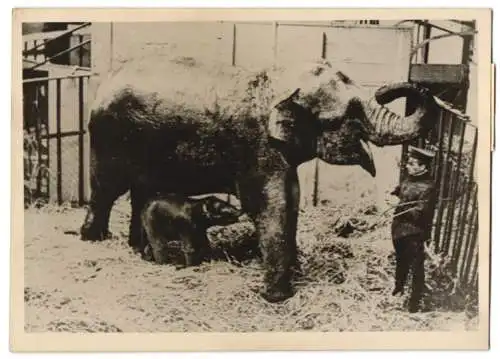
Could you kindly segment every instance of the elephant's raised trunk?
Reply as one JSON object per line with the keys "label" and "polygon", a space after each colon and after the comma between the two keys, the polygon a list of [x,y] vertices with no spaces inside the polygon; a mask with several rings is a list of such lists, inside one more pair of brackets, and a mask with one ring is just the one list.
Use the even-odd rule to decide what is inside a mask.
{"label": "elephant's raised trunk", "polygon": [[[435,108],[435,104],[431,95],[424,90],[411,83],[398,83],[379,88],[372,99],[365,103],[365,108],[369,124],[367,132],[369,141],[378,146],[395,145],[412,140],[419,136],[424,134],[432,128],[432,113]],[[400,97],[404,97],[415,101],[416,107],[415,111],[411,115],[404,117],[394,113],[386,107],[384,105]]]}

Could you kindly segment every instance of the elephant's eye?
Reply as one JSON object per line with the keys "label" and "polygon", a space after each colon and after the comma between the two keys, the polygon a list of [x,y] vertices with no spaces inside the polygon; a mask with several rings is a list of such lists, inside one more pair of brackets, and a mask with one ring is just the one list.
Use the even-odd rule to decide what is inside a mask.
{"label": "elephant's eye", "polygon": [[281,123],[281,124],[287,128],[295,128],[296,124],[294,120],[289,119],[285,119],[279,122]]}

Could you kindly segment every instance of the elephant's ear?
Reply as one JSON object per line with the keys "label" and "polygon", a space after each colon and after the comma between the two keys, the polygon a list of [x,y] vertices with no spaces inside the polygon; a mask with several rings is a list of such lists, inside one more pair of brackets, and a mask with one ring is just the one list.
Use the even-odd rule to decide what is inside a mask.
{"label": "elephant's ear", "polygon": [[270,136],[281,141],[286,141],[290,138],[291,132],[292,127],[295,120],[290,114],[291,114],[288,108],[290,104],[298,94],[300,90],[298,87],[297,89],[283,99],[283,97],[272,105],[270,116],[268,123],[268,131]]}

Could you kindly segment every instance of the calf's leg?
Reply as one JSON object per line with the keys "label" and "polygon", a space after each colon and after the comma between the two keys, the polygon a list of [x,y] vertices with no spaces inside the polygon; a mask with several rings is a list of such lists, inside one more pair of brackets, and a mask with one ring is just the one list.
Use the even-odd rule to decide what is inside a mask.
{"label": "calf's leg", "polygon": [[187,267],[200,265],[204,259],[207,253],[207,247],[208,243],[203,242],[206,238],[205,231],[197,231],[193,229],[191,223],[187,223],[187,224],[180,226],[177,228],[182,245],[182,250],[184,254],[185,260],[185,266]]}

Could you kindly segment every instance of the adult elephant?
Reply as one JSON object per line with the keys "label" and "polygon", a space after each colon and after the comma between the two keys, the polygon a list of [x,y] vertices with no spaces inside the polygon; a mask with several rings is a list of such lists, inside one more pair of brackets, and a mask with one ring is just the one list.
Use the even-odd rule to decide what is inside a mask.
{"label": "adult elephant", "polygon": [[[238,195],[243,209],[254,220],[263,258],[265,274],[262,295],[269,302],[278,302],[292,296],[291,275],[296,259],[296,234],[299,199],[297,165],[317,157],[331,164],[359,165],[374,176],[376,172],[367,140],[379,146],[398,144],[414,138],[430,127],[428,112],[431,97],[411,84],[398,84],[382,88],[372,99],[344,73],[335,69],[325,60],[295,69],[275,69],[267,71],[253,72],[227,65],[200,63],[191,58],[169,58],[157,55],[127,63],[100,86],[92,109],[89,126],[91,149],[91,198],[86,218],[81,230],[82,240],[101,240],[107,236],[110,210],[116,198],[130,189],[132,210],[129,244],[140,252],[144,249],[140,234],[139,213],[147,197],[155,193],[173,192],[188,195],[232,191]],[[402,117],[393,113],[382,105],[402,96],[414,98],[419,104],[412,116]]]}

